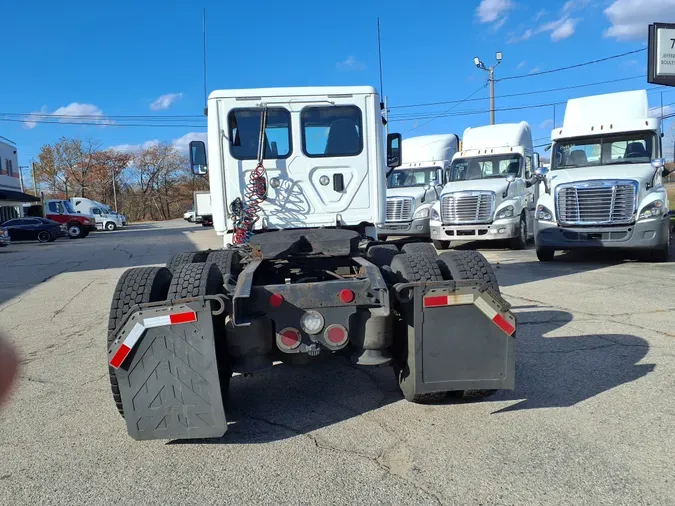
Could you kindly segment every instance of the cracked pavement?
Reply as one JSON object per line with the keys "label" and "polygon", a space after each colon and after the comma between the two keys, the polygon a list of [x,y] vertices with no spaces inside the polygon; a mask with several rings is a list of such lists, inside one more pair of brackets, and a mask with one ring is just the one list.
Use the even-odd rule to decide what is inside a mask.
{"label": "cracked pavement", "polygon": [[280,365],[250,377],[235,376],[231,383],[228,433],[219,440],[133,442],[113,404],[107,379],[105,340],[109,303],[118,278],[128,267],[163,264],[176,252],[219,246],[214,231],[180,221],[163,224],[142,224],[111,233],[98,232],[83,240],[62,239],[52,244],[15,244],[0,251],[0,330],[14,342],[21,354],[21,378],[9,404],[0,411],[0,496],[2,504],[197,504],[334,505],[353,504],[404,505],[674,504],[675,438],[673,431],[675,372],[675,263],[652,264],[588,255],[562,255],[551,263],[538,263],[533,250],[511,251],[493,246],[482,251],[493,264],[503,292],[518,317],[516,391],[499,393],[486,400],[447,401],[436,405],[416,405],[403,401],[390,369],[357,367],[340,358],[299,368]]}

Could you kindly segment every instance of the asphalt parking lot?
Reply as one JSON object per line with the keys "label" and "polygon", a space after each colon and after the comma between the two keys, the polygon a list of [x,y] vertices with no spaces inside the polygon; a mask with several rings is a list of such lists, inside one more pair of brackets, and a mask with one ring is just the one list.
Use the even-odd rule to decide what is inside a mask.
{"label": "asphalt parking lot", "polygon": [[131,440],[113,404],[107,376],[105,338],[109,305],[116,282],[126,267],[164,264],[174,253],[219,246],[214,230],[178,221],[162,224],[139,224],[111,233],[98,232],[83,240],[62,239],[52,244],[16,244],[0,250],[0,331],[18,346],[22,357],[21,378],[9,404],[0,411],[0,505],[37,504],[293,504],[469,505],[546,504],[675,504],[675,430],[675,262],[651,264],[604,256],[563,255],[550,264],[538,263],[532,249],[516,252],[494,247],[481,250],[494,266],[504,294],[519,318],[516,391],[499,393],[487,401],[418,405],[403,401],[390,369],[360,369],[341,360],[303,369],[279,366],[255,376],[232,378],[228,433],[220,440],[196,443]]}

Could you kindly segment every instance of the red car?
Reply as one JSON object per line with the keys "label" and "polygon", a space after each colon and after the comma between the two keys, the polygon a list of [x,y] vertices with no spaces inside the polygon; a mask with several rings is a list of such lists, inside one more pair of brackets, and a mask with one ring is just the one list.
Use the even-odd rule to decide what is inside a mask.
{"label": "red car", "polygon": [[87,237],[90,232],[96,230],[95,218],[75,212],[69,200],[46,200],[44,204],[44,217],[60,224],[66,225],[66,231],[69,237],[73,239]]}

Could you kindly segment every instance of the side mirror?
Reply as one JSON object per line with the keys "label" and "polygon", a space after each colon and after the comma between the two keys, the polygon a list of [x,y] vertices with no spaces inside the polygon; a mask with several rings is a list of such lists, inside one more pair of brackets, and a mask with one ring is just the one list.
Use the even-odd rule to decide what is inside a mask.
{"label": "side mirror", "polygon": [[540,157],[539,153],[534,152],[532,156],[532,166],[534,170],[535,170],[540,167]]}
{"label": "side mirror", "polygon": [[546,167],[541,166],[536,168],[534,172],[534,176],[532,178],[531,182],[536,183],[543,182],[544,184],[546,193],[550,193],[550,188],[548,184],[547,177],[546,177],[549,171],[550,170]]}
{"label": "side mirror", "polygon": [[205,175],[208,171],[206,149],[204,141],[192,141],[189,143],[190,163],[193,174],[198,175]]}
{"label": "side mirror", "polygon": [[506,176],[507,185],[503,193],[502,198],[506,198],[508,196],[508,192],[511,184],[515,181],[515,176],[512,174],[510,174]]}
{"label": "side mirror", "polygon": [[654,169],[652,177],[648,184],[648,188],[654,187],[654,180],[659,172],[664,176],[669,173],[665,167],[665,159],[661,158],[659,159],[655,159],[651,161],[651,165]]}
{"label": "side mirror", "polygon": [[402,138],[401,134],[396,133],[392,133],[387,135],[387,166],[391,169],[401,166],[401,152]]}

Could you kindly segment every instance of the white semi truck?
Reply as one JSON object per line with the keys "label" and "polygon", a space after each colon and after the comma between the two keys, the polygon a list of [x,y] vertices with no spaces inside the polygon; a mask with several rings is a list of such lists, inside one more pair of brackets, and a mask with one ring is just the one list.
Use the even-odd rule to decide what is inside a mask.
{"label": "white semi truck", "polygon": [[447,249],[452,241],[499,240],[508,239],[512,249],[522,249],[532,236],[534,208],[533,190],[527,183],[533,171],[539,164],[539,156],[533,149],[530,125],[524,121],[519,123],[499,124],[466,129],[463,135],[461,151],[454,155],[447,183],[438,202],[432,206],[430,222],[431,237],[437,249]]}
{"label": "white semi truck", "polygon": [[669,201],[662,179],[668,174],[661,152],[660,120],[649,115],[647,94],[645,90],[639,90],[570,99],[567,104],[563,126],[552,131],[552,141],[550,170],[540,168],[533,179],[538,185],[535,236],[537,257],[542,261],[552,261],[556,250],[569,250],[581,248],[615,248],[639,250],[647,253],[652,261],[667,261],[669,253]]}
{"label": "white semi truck", "polygon": [[121,216],[114,214],[110,208],[98,202],[87,198],[79,197],[73,197],[70,200],[75,210],[79,213],[91,216],[95,219],[96,227],[99,230],[115,231],[118,227],[123,227],[123,221]]}
{"label": "white semi truck", "polygon": [[446,181],[446,173],[459,146],[459,137],[455,134],[440,134],[414,137],[403,139],[402,164],[390,172],[387,181],[387,195],[386,222],[378,226],[378,237],[382,240],[386,240],[388,236],[415,236],[429,239],[429,219],[431,206],[437,201]]}
{"label": "white semi truck", "polygon": [[401,165],[401,134],[384,135],[379,98],[374,88],[362,86],[215,90],[208,99],[208,157],[204,141],[190,143],[190,160],[195,174],[208,174],[215,231],[224,237],[224,249],[179,253],[164,267],[133,268],[124,272],[115,289],[109,320],[108,360],[114,403],[125,418],[128,434],[137,439],[221,437],[227,429],[224,402],[233,372],[249,375],[270,367],[276,362],[303,364],[345,353],[361,366],[391,365],[404,397],[412,402],[427,402],[447,395],[460,396],[468,389],[485,393],[514,387],[516,320],[500,293],[492,268],[482,255],[473,251],[453,251],[439,255],[429,242],[385,243],[376,240],[376,225],[384,223],[386,212],[386,172]]}

